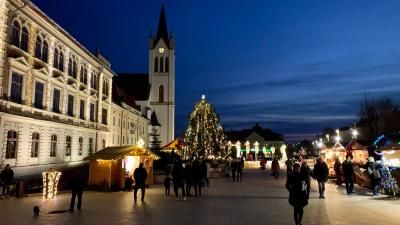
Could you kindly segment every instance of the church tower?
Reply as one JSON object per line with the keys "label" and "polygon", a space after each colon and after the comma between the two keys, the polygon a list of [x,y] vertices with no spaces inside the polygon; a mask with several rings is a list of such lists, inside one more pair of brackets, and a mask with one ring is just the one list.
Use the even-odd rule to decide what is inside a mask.
{"label": "church tower", "polygon": [[165,145],[174,139],[175,99],[175,63],[174,40],[173,35],[168,32],[167,23],[164,5],[162,5],[159,19],[157,32],[155,37],[151,34],[149,42],[149,81],[151,89],[150,91],[149,102],[151,108],[155,113],[160,125],[159,130],[161,145]]}

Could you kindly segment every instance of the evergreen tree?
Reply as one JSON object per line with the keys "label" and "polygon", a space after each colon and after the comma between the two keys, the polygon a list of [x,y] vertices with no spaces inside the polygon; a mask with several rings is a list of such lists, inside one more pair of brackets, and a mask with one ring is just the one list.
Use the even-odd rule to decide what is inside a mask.
{"label": "evergreen tree", "polygon": [[186,146],[184,152],[184,156],[187,157],[193,156],[195,155],[203,159],[206,158],[225,158],[228,154],[228,150],[225,144],[226,137],[223,129],[220,123],[220,120],[213,107],[209,102],[208,103],[203,95],[202,98],[195,106],[193,112],[189,114],[188,118],[189,122],[188,127],[185,133],[184,140]]}
{"label": "evergreen tree", "polygon": [[153,128],[152,131],[153,132],[149,134],[151,138],[151,147],[150,147],[153,152],[158,153],[161,149],[161,145],[160,147],[161,141],[159,140],[159,136],[160,136],[157,130],[158,129]]}

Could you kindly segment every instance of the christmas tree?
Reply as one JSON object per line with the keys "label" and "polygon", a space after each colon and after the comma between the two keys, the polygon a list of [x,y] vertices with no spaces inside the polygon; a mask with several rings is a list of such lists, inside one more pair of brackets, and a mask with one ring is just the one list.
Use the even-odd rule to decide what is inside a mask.
{"label": "christmas tree", "polygon": [[157,154],[158,154],[161,149],[161,145],[160,147],[161,141],[159,140],[159,136],[160,136],[157,130],[153,128],[152,133],[149,134],[149,135],[151,138],[151,145],[150,149]]}
{"label": "christmas tree", "polygon": [[384,189],[385,193],[391,196],[396,196],[399,192],[399,188],[397,184],[397,180],[391,175],[391,172],[389,168],[385,166],[380,169],[381,177],[381,187]]}
{"label": "christmas tree", "polygon": [[185,133],[184,139],[185,145],[184,156],[187,157],[196,156],[203,159],[206,158],[222,158],[227,156],[228,151],[225,144],[226,137],[218,116],[215,111],[213,106],[209,102],[208,103],[203,95],[201,100],[195,105],[193,112],[189,114],[188,118],[189,122],[188,127]]}

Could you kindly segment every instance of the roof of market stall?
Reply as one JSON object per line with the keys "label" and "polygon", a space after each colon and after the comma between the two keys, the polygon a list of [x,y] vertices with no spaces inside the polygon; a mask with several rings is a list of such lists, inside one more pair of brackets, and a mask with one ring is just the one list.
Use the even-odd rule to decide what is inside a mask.
{"label": "roof of market stall", "polygon": [[129,145],[125,146],[116,146],[108,147],[99,151],[98,151],[91,155],[83,159],[86,160],[116,160],[122,158],[126,156],[147,156],[151,157],[156,160],[161,158],[159,156],[154,153],[149,149],[144,147],[140,147],[136,145]]}

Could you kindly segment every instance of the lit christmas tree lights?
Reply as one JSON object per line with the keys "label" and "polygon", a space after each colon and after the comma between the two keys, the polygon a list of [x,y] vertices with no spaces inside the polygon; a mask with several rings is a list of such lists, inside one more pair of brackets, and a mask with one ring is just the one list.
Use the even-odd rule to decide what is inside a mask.
{"label": "lit christmas tree lights", "polygon": [[223,158],[227,156],[226,139],[224,131],[222,126],[221,126],[219,118],[215,111],[213,106],[208,102],[206,100],[204,94],[201,100],[195,105],[194,110],[188,117],[189,122],[188,127],[185,133],[184,140],[185,144],[184,155],[185,159],[192,156],[196,156],[203,159],[206,158]]}

